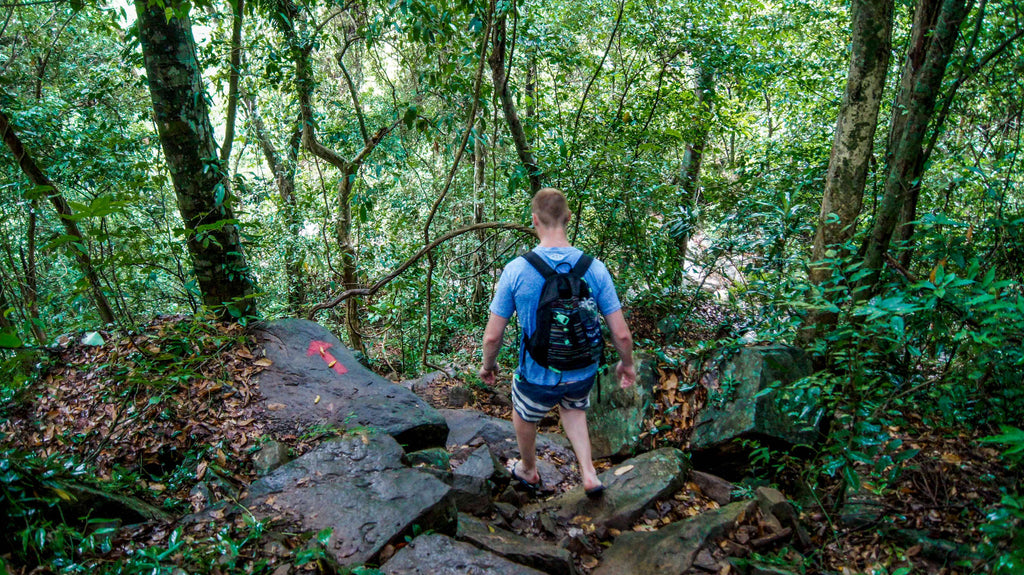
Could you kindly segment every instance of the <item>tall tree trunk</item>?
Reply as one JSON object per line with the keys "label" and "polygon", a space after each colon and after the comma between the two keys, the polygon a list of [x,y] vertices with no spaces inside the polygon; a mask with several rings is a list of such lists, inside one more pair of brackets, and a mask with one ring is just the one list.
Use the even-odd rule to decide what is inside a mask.
{"label": "tall tree trunk", "polygon": [[877,211],[873,227],[864,247],[864,265],[870,272],[860,284],[873,288],[860,290],[858,298],[868,298],[878,282],[884,256],[888,249],[901,209],[910,200],[912,187],[916,185],[923,172],[923,145],[949,59],[956,43],[960,25],[967,13],[966,0],[944,0],[921,69],[915,75],[912,91],[908,99],[902,133],[893,140],[895,147],[891,153],[883,196]]}
{"label": "tall tree trunk", "polygon": [[[843,255],[842,246],[853,237],[863,204],[863,194],[874,146],[874,141],[889,62],[894,5],[893,0],[854,0],[851,9],[852,48],[847,83],[837,122],[812,252],[812,265],[809,271],[809,280],[818,286],[828,279],[831,269],[826,265],[820,265],[828,250],[836,250],[836,256]],[[810,329],[801,332],[800,342],[805,345],[836,321],[835,314],[827,312],[812,312],[805,323]]]}
{"label": "tall tree trunk", "polygon": [[[933,36],[942,4],[942,0],[918,0],[915,7],[910,42],[908,46],[901,77],[900,86],[893,112],[886,159],[887,170],[891,169],[899,137],[903,134],[909,117],[908,113],[915,85],[923,68]],[[900,207],[900,212],[895,232],[898,246],[909,240],[913,233],[913,227],[909,224],[914,218],[921,187],[920,182],[915,179],[908,190],[906,199]],[[921,154],[911,173],[922,173],[925,158]],[[901,254],[901,264],[907,267],[909,263],[910,251]]]}
{"label": "tall tree trunk", "polygon": [[503,112],[511,134],[519,159],[527,173],[531,190],[531,196],[542,188],[542,176],[536,160],[517,112],[508,85],[508,80],[505,69],[506,63],[506,15],[499,16],[493,28],[493,48],[488,60],[491,68],[495,92],[499,95]]}
{"label": "tall tree trunk", "polygon": [[45,345],[48,341],[39,312],[38,301],[38,289],[36,257],[36,236],[38,206],[36,201],[32,200],[29,207],[29,216],[26,246],[27,254],[21,254],[25,278],[25,284],[23,294],[29,318],[30,329],[38,344]]}
{"label": "tall tree trunk", "polygon": [[227,167],[233,144],[237,114],[237,107],[239,92],[239,80],[241,63],[242,41],[241,35],[244,12],[244,0],[230,0],[233,10],[232,30],[230,60],[229,85],[226,118],[225,137],[222,145],[220,157],[222,166]]}
{"label": "tall tree trunk", "polygon": [[114,313],[101,287],[99,277],[85,244],[85,237],[78,228],[73,212],[61,192],[29,155],[11,125],[8,117],[0,110],[0,135],[22,170],[34,185],[45,188],[48,199],[56,210],[67,235],[77,238],[82,242],[81,249],[70,249],[80,271],[86,279],[90,293],[95,304],[100,318],[105,323],[113,323],[115,319]]}
{"label": "tall tree trunk", "polygon": [[138,27],[160,140],[175,189],[178,206],[188,234],[187,243],[204,304],[225,321],[257,313],[250,273],[244,257],[234,216],[225,184],[225,172],[219,160],[202,84],[202,75],[196,56],[191,24],[183,3],[167,1],[167,9],[177,10],[176,16],[168,21],[166,9],[147,0],[136,0]]}
{"label": "tall tree trunk", "polygon": [[297,248],[302,227],[302,221],[299,215],[295,191],[296,162],[303,129],[301,115],[297,121],[297,125],[287,142],[286,158],[282,160],[263,121],[253,97],[244,87],[240,85],[240,94],[247,107],[251,124],[264,156],[266,164],[274,175],[284,212],[288,238],[284,245],[284,256],[286,280],[288,287],[288,306],[296,316],[301,316],[307,300],[305,273],[303,267],[303,259]]}
{"label": "tall tree trunk", "polygon": [[[683,204],[689,207],[688,213],[692,214],[698,203],[699,181],[703,157],[707,144],[711,125],[715,91],[713,68],[707,61],[700,65],[695,91],[697,116],[695,136],[686,146],[678,178],[679,187]],[[690,229],[676,237],[676,245],[682,271],[687,253],[688,242],[692,234]],[[690,222],[691,227],[696,222]]]}
{"label": "tall tree trunk", "polygon": [[[473,224],[481,224],[484,220],[484,200],[486,165],[486,151],[482,137],[483,121],[477,123],[477,130],[474,140],[473,158],[474,166],[473,209]],[[486,273],[486,262],[484,254],[484,243],[486,239],[486,231],[481,229],[477,232],[478,248],[474,254],[473,261],[474,278],[472,298],[472,308],[474,315],[483,309],[481,305],[485,303],[485,290],[482,276]]]}

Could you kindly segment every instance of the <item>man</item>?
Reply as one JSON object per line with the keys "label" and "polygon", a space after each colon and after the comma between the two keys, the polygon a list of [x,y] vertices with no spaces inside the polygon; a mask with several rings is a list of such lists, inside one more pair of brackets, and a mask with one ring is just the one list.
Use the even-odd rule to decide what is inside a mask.
{"label": "man", "polygon": [[[604,489],[593,465],[585,411],[589,406],[589,393],[597,376],[597,362],[584,368],[566,371],[553,370],[540,366],[520,342],[519,364],[512,385],[513,421],[521,457],[512,472],[515,479],[522,485],[534,491],[542,485],[537,466],[535,447],[537,423],[552,407],[558,405],[563,427],[577,457],[584,489],[588,496],[597,497]],[[536,330],[536,313],[544,280],[542,274],[521,256],[506,266],[497,285],[483,339],[483,359],[479,375],[484,384],[493,385],[496,378],[496,358],[509,319],[514,311],[526,338]],[[572,268],[584,253],[570,245],[567,236],[567,227],[572,215],[562,192],[553,188],[545,188],[538,191],[531,202],[532,221],[540,241],[534,251],[555,271],[564,272]],[[583,277],[612,335],[612,342],[622,360],[615,366],[620,385],[624,389],[634,384],[636,377],[632,354],[632,336],[623,316],[620,303],[606,267],[594,259]]]}

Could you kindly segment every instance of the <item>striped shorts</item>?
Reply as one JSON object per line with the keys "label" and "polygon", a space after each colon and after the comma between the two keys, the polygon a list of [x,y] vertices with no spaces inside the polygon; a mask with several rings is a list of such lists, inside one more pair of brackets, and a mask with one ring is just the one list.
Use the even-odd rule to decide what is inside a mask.
{"label": "striped shorts", "polygon": [[565,409],[587,410],[590,406],[589,393],[594,384],[596,375],[580,381],[563,383],[553,386],[536,385],[528,382],[516,375],[513,379],[512,388],[512,401],[514,409],[524,421],[534,423],[540,421],[546,413],[557,405],[561,405]]}

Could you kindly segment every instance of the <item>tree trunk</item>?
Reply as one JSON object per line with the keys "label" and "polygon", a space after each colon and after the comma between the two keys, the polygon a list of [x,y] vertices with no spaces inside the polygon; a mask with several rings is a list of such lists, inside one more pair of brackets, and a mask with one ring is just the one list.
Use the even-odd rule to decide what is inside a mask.
{"label": "tree trunk", "polygon": [[[699,180],[704,152],[706,148],[711,125],[715,91],[713,68],[707,62],[700,66],[695,90],[697,117],[695,137],[686,146],[679,174],[679,185],[683,204],[691,207],[687,211],[692,214],[698,202]],[[689,230],[681,234],[675,239],[680,262],[679,266],[681,271],[686,258],[688,242],[692,234]],[[691,227],[696,222],[690,222]]]}
{"label": "tree trunk", "polygon": [[510,131],[519,159],[527,173],[531,190],[531,196],[543,187],[541,173],[526,136],[525,131],[516,111],[515,106],[508,87],[508,80],[505,69],[506,23],[506,16],[502,15],[495,23],[493,34],[493,48],[488,61],[491,68],[495,92],[499,95],[504,115]]}
{"label": "tree trunk", "polygon": [[178,9],[178,14],[169,21],[164,8],[145,0],[136,0],[139,33],[160,140],[175,189],[178,206],[188,234],[187,243],[204,303],[221,319],[232,320],[256,314],[253,286],[240,242],[236,222],[225,185],[225,172],[219,161],[209,116],[189,18],[183,4],[167,2],[167,8]]}
{"label": "tree trunk", "polygon": [[[851,10],[852,46],[847,85],[837,121],[814,243],[808,279],[817,286],[829,279],[830,267],[819,263],[827,257],[827,250],[835,250],[834,258],[844,256],[843,245],[853,237],[863,203],[863,194],[874,146],[874,140],[889,61],[894,4],[893,0],[854,0]],[[820,311],[809,314],[806,324],[810,329],[801,332],[800,342],[805,345],[837,321],[834,313]]]}
{"label": "tree trunk", "polygon": [[[336,222],[336,239],[341,249],[343,285],[345,290],[350,290],[358,287],[357,274],[357,255],[353,245],[351,234],[352,227],[351,198],[352,188],[359,166],[355,164],[348,164],[348,168],[343,170],[338,185],[339,210]],[[365,354],[365,349],[362,337],[357,298],[351,298],[346,303],[346,325],[351,347]]]}
{"label": "tree trunk", "polygon": [[220,155],[221,164],[226,168],[232,150],[237,114],[237,107],[239,91],[239,81],[241,62],[241,37],[244,12],[244,0],[234,0],[231,2],[233,9],[232,31],[230,59],[229,85],[226,118],[225,136]]}
{"label": "tree trunk", "polygon": [[[484,192],[486,168],[485,146],[482,137],[482,130],[483,122],[477,124],[478,129],[474,141],[473,158],[474,166],[473,207],[473,221],[474,225],[483,223],[485,206],[483,196]],[[479,245],[473,258],[474,281],[473,279],[472,307],[475,316],[481,311],[486,297],[483,276],[486,272],[484,252],[484,243],[486,239],[486,232],[482,229],[476,234]]]}
{"label": "tree trunk", "polygon": [[297,248],[302,227],[302,221],[299,215],[295,193],[295,174],[297,157],[302,135],[302,116],[297,119],[297,126],[289,138],[286,159],[282,160],[259,113],[255,100],[244,87],[240,87],[240,94],[244,101],[248,110],[250,120],[268,167],[274,175],[284,212],[288,238],[284,245],[284,256],[286,280],[288,287],[288,306],[296,316],[301,316],[307,302],[306,283],[303,266],[303,259]]}
{"label": "tree trunk", "polygon": [[27,152],[11,126],[8,117],[0,110],[0,135],[24,173],[35,186],[46,188],[46,195],[56,210],[67,235],[77,238],[81,243],[81,247],[73,246],[70,250],[80,271],[85,277],[93,300],[96,305],[101,322],[109,324],[115,321],[114,314],[100,284],[99,278],[85,244],[85,237],[80,231],[73,217],[73,212],[65,199],[54,183],[50,180]]}
{"label": "tree trunk", "polygon": [[[911,190],[923,174],[923,144],[929,123],[934,113],[936,101],[949,59],[956,43],[960,25],[966,15],[966,0],[944,0],[922,65],[914,80],[912,91],[908,99],[902,133],[893,138],[894,148],[891,153],[882,201],[878,208],[873,228],[864,248],[864,265],[871,272],[862,280],[861,286],[877,287],[884,256],[888,249],[900,212],[912,196]],[[862,289],[857,297],[864,299],[870,296],[874,289]]]}
{"label": "tree trunk", "polygon": [[[889,136],[889,146],[887,150],[887,170],[891,168],[899,137],[903,134],[909,117],[907,113],[913,96],[913,89],[922,71],[933,36],[942,4],[941,0],[918,0],[915,8],[911,37],[906,56],[901,77],[900,87],[893,113]],[[909,224],[915,217],[918,197],[920,192],[920,181],[913,180],[907,193],[907,198],[901,206],[896,231],[898,245],[909,240],[913,233],[913,226]],[[913,173],[922,173],[924,158],[922,154],[913,169]],[[905,267],[909,267],[910,251],[901,254],[900,263]]]}

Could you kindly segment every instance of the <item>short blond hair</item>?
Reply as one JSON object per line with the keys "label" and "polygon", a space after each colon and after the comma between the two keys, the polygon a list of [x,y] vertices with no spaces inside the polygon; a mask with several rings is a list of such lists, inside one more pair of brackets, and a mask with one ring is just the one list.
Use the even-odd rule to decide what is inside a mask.
{"label": "short blond hair", "polygon": [[559,189],[547,187],[539,190],[533,197],[531,204],[531,212],[536,215],[539,222],[546,227],[564,226],[568,224],[570,213],[566,198]]}

